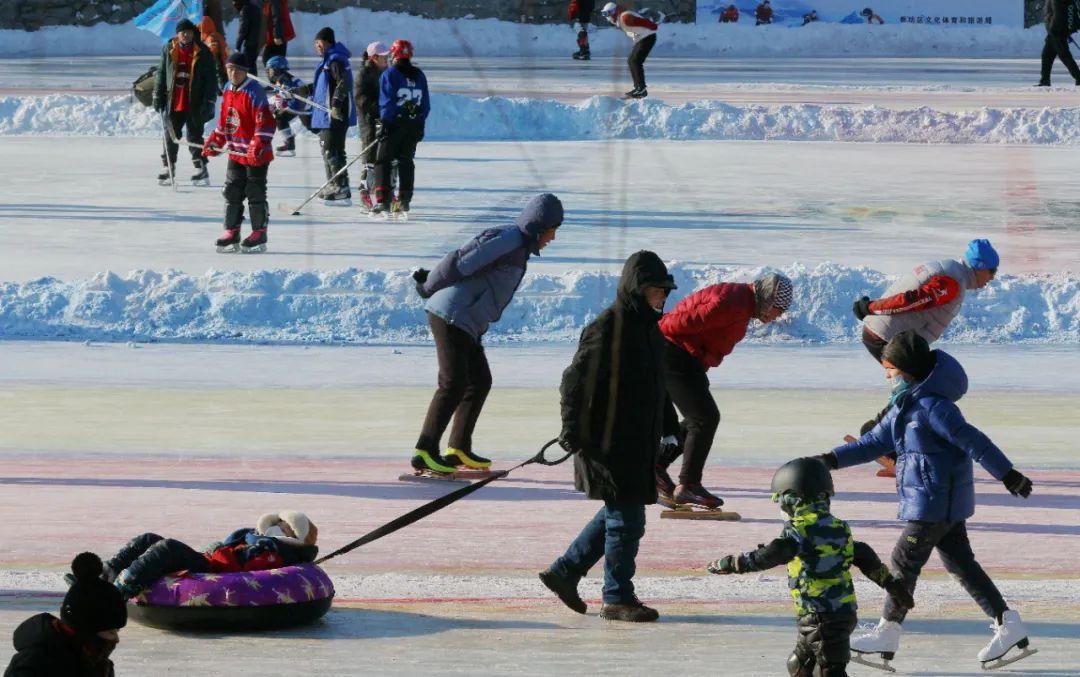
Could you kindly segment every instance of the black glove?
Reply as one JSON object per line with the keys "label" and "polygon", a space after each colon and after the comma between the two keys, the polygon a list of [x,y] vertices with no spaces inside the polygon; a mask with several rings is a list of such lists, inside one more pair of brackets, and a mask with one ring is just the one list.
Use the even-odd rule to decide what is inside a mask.
{"label": "black glove", "polygon": [[385,139],[388,135],[389,131],[388,129],[388,125],[380,120],[375,121],[375,139],[380,141]]}
{"label": "black glove", "polygon": [[860,322],[867,316],[871,314],[870,305],[871,301],[869,297],[864,296],[854,302],[852,308],[854,314]]}
{"label": "black glove", "polygon": [[575,454],[579,451],[577,444],[573,440],[574,436],[568,431],[564,430],[560,435],[557,442],[562,449],[568,453]]}
{"label": "black glove", "polygon": [[709,563],[706,567],[710,573],[723,575],[737,573],[737,559],[733,556],[729,555]]}
{"label": "black glove", "polygon": [[827,452],[827,453],[810,457],[822,462],[828,468],[831,470],[838,470],[838,460],[835,454],[831,452]]}
{"label": "black glove", "polygon": [[892,599],[894,603],[906,610],[912,609],[915,605],[913,597],[904,584],[902,580],[891,576],[884,587],[887,593]]}
{"label": "black glove", "polygon": [[1006,488],[1012,495],[1021,497],[1025,499],[1029,497],[1032,491],[1033,485],[1030,479],[1014,469],[1010,469],[1003,478],[1002,482]]}
{"label": "black glove", "polygon": [[421,268],[413,273],[412,277],[415,282],[415,287],[419,295],[423,298],[428,298],[433,295],[425,290],[424,285],[428,278],[429,270]]}

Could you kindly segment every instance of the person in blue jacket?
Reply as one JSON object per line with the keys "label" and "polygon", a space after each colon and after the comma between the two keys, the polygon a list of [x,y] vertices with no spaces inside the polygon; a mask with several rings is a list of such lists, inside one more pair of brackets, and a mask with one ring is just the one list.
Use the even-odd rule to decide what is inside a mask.
{"label": "person in blue jacket", "polygon": [[[472,434],[491,385],[491,374],[481,341],[490,324],[499,320],[523,279],[529,257],[537,254],[553,240],[564,215],[562,203],[555,195],[544,193],[530,199],[512,225],[486,229],[443,258],[431,272],[421,268],[413,275],[419,295],[428,301],[425,308],[436,348],[439,367],[438,386],[429,407],[412,459],[412,467],[418,471],[445,475],[454,472],[456,466],[481,469],[490,467],[491,461],[474,453],[472,446]],[[442,436],[452,417],[454,422],[445,459],[439,453]]]}
{"label": "person in blue jacket", "polygon": [[391,204],[391,171],[394,160],[398,165],[398,196],[399,210],[408,213],[414,190],[415,172],[414,160],[417,144],[423,140],[426,120],[430,111],[430,101],[426,76],[411,61],[414,52],[412,44],[406,40],[398,39],[390,47],[391,66],[380,75],[380,119],[376,134],[379,141],[376,153],[376,202],[371,211],[372,216],[389,214]]}
{"label": "person in blue jacket", "polygon": [[[313,107],[311,118],[311,129],[319,134],[326,174],[328,180],[346,165],[345,141],[348,129],[357,124],[357,114],[353,96],[353,78],[349,60],[352,54],[344,45],[336,41],[334,30],[325,26],[316,34],[315,49],[322,60],[316,67],[313,80],[313,100],[322,107]],[[348,172],[345,171],[326,187],[320,196],[328,204],[347,206],[351,204]]]}
{"label": "person in blue jacket", "polygon": [[[907,522],[892,554],[892,568],[913,594],[919,574],[933,550],[937,550],[947,571],[955,577],[996,625],[995,639],[978,656],[983,661],[997,658],[1013,646],[1027,643],[1026,629],[1016,611],[1010,610],[997,587],[976,560],[967,535],[966,520],[975,513],[973,462],[977,462],[1013,495],[1028,498],[1033,485],[986,435],[965,420],[956,403],[967,391],[967,375],[957,360],[941,350],[931,350],[926,340],[912,329],[895,335],[884,347],[881,363],[894,386],[890,408],[877,425],[857,439],[818,457],[834,470],[873,461],[885,453],[896,451],[896,486],[900,501],[898,518]],[[902,624],[908,611],[887,597],[882,618],[875,629],[852,639],[853,651],[882,654],[888,661],[898,648]]]}

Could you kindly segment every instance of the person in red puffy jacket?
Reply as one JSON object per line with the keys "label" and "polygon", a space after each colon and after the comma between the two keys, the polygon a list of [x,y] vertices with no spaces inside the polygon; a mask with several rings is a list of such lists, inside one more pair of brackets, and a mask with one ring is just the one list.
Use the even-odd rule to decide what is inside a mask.
{"label": "person in red puffy jacket", "polygon": [[[793,295],[791,280],[775,272],[750,283],[721,283],[704,288],[686,297],[660,320],[660,329],[665,338],[665,376],[670,399],[683,417],[678,432],[667,430],[655,470],[661,504],[671,507],[675,504],[691,504],[710,509],[718,508],[724,503],[701,485],[702,474],[720,419],[720,413],[709,389],[708,369],[718,366],[744,337],[751,320],[756,319],[764,323],[772,322],[790,307]],[[683,459],[677,487],[667,472],[667,468],[682,453]]]}
{"label": "person in red puffy jacket", "polygon": [[739,20],[739,9],[733,4],[731,4],[720,13],[719,20],[720,23],[737,23]]}
{"label": "person in red puffy jacket", "polygon": [[773,17],[773,11],[771,7],[770,0],[764,0],[755,8],[755,25],[771,24]]}

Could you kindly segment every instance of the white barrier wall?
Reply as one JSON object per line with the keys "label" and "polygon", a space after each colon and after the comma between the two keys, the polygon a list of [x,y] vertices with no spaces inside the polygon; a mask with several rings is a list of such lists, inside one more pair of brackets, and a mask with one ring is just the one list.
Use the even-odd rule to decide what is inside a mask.
{"label": "white barrier wall", "polygon": [[[801,26],[803,16],[816,8],[821,22],[836,23],[866,23],[860,12],[868,7],[888,24],[909,24],[917,26],[943,26],[987,27],[991,26],[1024,27],[1024,7],[1023,0],[771,0],[775,24]],[[698,0],[698,23],[716,21],[721,10],[731,4],[735,4],[741,14],[739,23],[753,25],[755,8],[761,0]]]}

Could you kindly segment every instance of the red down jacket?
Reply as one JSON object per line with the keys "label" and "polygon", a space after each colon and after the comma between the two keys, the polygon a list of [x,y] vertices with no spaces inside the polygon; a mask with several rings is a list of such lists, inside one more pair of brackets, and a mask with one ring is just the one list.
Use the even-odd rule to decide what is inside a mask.
{"label": "red down jacket", "polygon": [[700,360],[706,369],[719,365],[745,335],[749,324],[755,315],[756,304],[753,284],[737,283],[720,283],[700,290],[688,296],[678,303],[673,310],[661,318],[659,328],[666,339]]}

